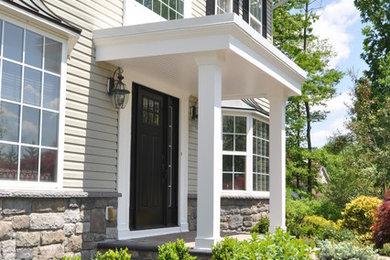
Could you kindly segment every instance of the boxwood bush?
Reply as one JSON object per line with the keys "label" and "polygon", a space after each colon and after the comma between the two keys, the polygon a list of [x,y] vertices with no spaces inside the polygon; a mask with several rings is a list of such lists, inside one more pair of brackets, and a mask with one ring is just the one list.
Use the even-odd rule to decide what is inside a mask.
{"label": "boxwood bush", "polygon": [[269,217],[264,217],[260,218],[257,224],[251,228],[250,232],[253,233],[259,233],[263,234],[267,233],[269,229],[270,223]]}
{"label": "boxwood bush", "polygon": [[370,260],[374,260],[378,258],[377,252],[370,246],[363,246],[355,242],[348,241],[340,242],[341,243],[334,242],[327,240],[319,241],[318,245],[321,250],[319,254],[320,260],[344,260],[349,259]]}
{"label": "boxwood bush", "polygon": [[170,242],[162,245],[158,247],[158,256],[160,260],[194,260],[197,258],[195,257],[190,255],[189,252],[189,248],[185,246],[185,244],[183,240],[178,238],[176,242]]}

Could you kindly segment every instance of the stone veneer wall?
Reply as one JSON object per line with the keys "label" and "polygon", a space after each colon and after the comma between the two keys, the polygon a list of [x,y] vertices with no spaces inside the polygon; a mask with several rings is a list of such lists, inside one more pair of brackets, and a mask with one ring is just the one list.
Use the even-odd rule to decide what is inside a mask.
{"label": "stone veneer wall", "polygon": [[117,239],[117,226],[116,219],[110,222],[106,220],[106,207],[110,206],[117,209],[118,193],[56,192],[0,192],[0,259],[51,259],[76,256],[80,256],[84,259],[89,259],[97,253],[97,242],[107,239]]}
{"label": "stone veneer wall", "polygon": [[[220,225],[221,231],[234,231],[238,232],[249,231],[258,221],[262,217],[268,216],[269,210],[269,199],[262,199],[256,198],[252,196],[242,196],[238,195],[233,197],[225,197],[221,198],[221,223]],[[197,200],[196,195],[188,195],[188,218],[189,230],[196,230],[197,212]]]}

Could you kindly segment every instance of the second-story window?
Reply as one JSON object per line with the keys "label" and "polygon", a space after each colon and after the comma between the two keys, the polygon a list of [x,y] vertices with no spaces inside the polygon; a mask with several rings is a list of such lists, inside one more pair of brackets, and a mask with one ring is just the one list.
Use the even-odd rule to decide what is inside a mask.
{"label": "second-story window", "polygon": [[182,19],[184,14],[184,0],[138,0],[136,1],[140,3],[151,10],[168,20]]}
{"label": "second-story window", "polygon": [[217,0],[217,8],[216,6],[217,10],[216,9],[218,15],[219,14],[230,13],[231,11],[231,1],[229,0]]}
{"label": "second-story window", "polygon": [[250,24],[256,31],[261,32],[262,10],[261,1],[261,0],[250,0],[249,5],[250,5],[249,10],[250,8],[249,22]]}

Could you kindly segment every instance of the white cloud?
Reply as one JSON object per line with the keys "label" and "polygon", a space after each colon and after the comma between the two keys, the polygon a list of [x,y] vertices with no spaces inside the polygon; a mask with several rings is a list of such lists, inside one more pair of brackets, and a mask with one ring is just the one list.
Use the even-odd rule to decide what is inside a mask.
{"label": "white cloud", "polygon": [[313,33],[323,39],[328,39],[329,43],[333,46],[336,56],[330,62],[331,67],[335,67],[339,61],[346,59],[349,57],[351,50],[350,45],[353,40],[352,34],[347,32],[348,27],[352,26],[359,19],[359,13],[354,5],[353,0],[340,0],[334,3],[328,4],[325,8],[318,11],[319,19],[313,26]]}

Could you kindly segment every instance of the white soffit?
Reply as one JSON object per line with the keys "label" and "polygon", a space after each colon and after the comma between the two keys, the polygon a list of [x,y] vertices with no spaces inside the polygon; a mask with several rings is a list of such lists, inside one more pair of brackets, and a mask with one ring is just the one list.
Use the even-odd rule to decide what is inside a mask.
{"label": "white soffit", "polygon": [[[106,61],[123,66],[128,66],[136,70],[148,69],[153,70],[153,65],[158,75],[158,65],[162,60],[167,65],[171,66],[170,70],[182,75],[188,74],[186,84],[197,84],[197,67],[193,57],[210,52],[218,52],[226,57],[223,67],[223,99],[231,99],[245,97],[258,97],[266,95],[275,87],[284,86],[287,96],[300,95],[302,84],[306,77],[306,72],[304,71],[233,12],[228,14],[217,15],[152,23],[97,30],[93,31],[93,37],[96,48],[96,61]],[[258,87],[260,82],[267,86],[260,91]],[[166,60],[172,60],[168,65]],[[194,73],[195,79],[190,79]],[[166,75],[165,71],[161,76]]]}

